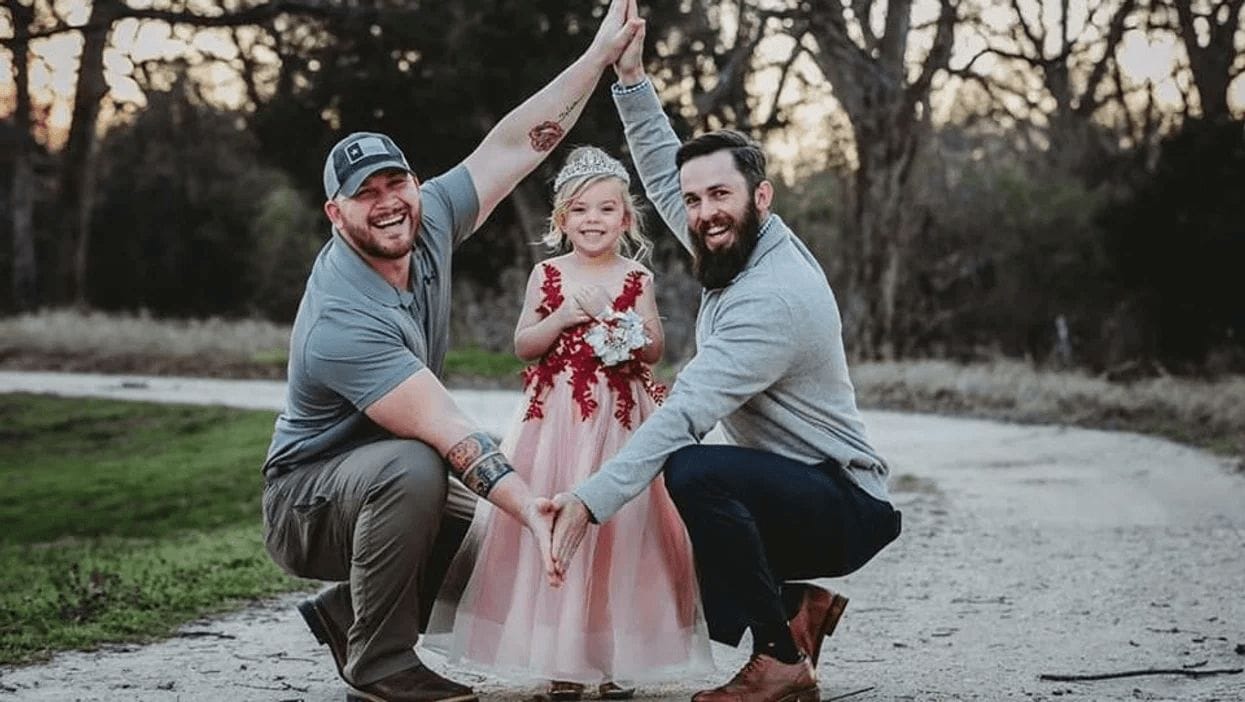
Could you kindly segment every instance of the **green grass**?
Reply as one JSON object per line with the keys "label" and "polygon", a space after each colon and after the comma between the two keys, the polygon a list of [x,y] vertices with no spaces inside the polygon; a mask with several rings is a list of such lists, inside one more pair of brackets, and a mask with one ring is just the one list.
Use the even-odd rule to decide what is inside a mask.
{"label": "green grass", "polygon": [[25,663],[57,650],[92,646],[103,642],[144,640],[169,633],[181,623],[255,597],[301,588],[304,584],[283,574],[268,559],[261,543],[259,507],[261,484],[259,469],[271,432],[273,414],[223,409],[0,394],[0,630],[0,663]]}
{"label": "green grass", "polygon": [[444,374],[448,376],[469,376],[492,379],[506,379],[517,378],[525,364],[512,354],[489,351],[473,347],[452,349],[447,353],[444,365]]}

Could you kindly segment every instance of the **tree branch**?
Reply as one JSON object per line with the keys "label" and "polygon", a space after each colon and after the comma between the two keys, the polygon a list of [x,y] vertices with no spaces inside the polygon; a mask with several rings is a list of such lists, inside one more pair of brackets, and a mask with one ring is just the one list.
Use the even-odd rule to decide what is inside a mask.
{"label": "tree branch", "polygon": [[[748,64],[765,34],[763,21],[758,22],[754,32],[747,24],[744,15],[744,2],[739,5],[739,19],[734,46],[727,57],[725,65],[720,65],[717,72],[717,82],[713,88],[694,98],[693,103],[701,116],[706,116],[719,110],[731,97],[739,94],[742,90],[748,74]],[[747,105],[731,105],[745,110]]]}
{"label": "tree branch", "polygon": [[1099,103],[1096,98],[1097,87],[1106,75],[1108,63],[1113,63],[1115,51],[1124,34],[1126,19],[1131,13],[1135,5],[1135,0],[1123,0],[1120,6],[1111,21],[1106,39],[1106,46],[1102,57],[1094,66],[1087,80],[1085,88],[1075,112],[1083,116],[1091,115],[1097,110]]}
{"label": "tree branch", "polygon": [[1019,0],[1010,0],[1020,28],[1022,29],[1024,35],[1029,41],[1034,48],[1035,54],[1040,57],[1044,57],[1044,42],[1043,38],[1038,36],[1031,27],[1022,10]]}
{"label": "tree branch", "polygon": [[902,74],[905,49],[908,43],[911,18],[911,10],[912,0],[888,0],[884,31],[880,41],[878,52],[878,60],[886,72],[897,72]]}
{"label": "tree branch", "polygon": [[1181,675],[1189,677],[1206,677],[1216,675],[1233,675],[1242,673],[1245,669],[1239,668],[1201,670],[1178,668],[1169,669],[1150,669],[1125,671],[1113,673],[1080,675],[1042,674],[1038,677],[1042,680],[1055,681],[1083,681],[1111,679],[1136,676],[1159,675]]}
{"label": "tree branch", "polygon": [[789,57],[784,62],[781,67],[781,73],[766,120],[761,126],[762,130],[777,126],[779,110],[779,101],[794,62],[807,50],[801,44],[802,35],[796,38],[796,42]]}
{"label": "tree branch", "polygon": [[871,25],[871,19],[873,0],[852,0],[851,4],[853,13],[861,27],[861,31],[864,39],[865,49],[870,52],[874,52],[878,50],[879,40],[877,36],[874,32]]}
{"label": "tree branch", "polygon": [[957,11],[951,0],[940,0],[940,10],[938,26],[934,40],[918,78],[906,89],[908,105],[911,109],[928,94],[932,80],[937,71],[948,68],[954,37],[954,28],[957,17]]}
{"label": "tree branch", "polygon": [[[971,73],[960,70],[948,70],[949,74],[967,81],[975,82],[981,85],[994,102],[1000,105],[1005,104],[995,96],[995,89],[1004,92],[1023,101],[1032,112],[1041,112],[1040,105],[1028,93],[1005,84],[995,81],[976,73]],[[1018,121],[1029,118],[1015,115],[1009,112],[1008,114]]]}
{"label": "tree branch", "polygon": [[1132,114],[1126,103],[1125,94],[1125,90],[1121,70],[1118,61],[1113,61],[1111,75],[1116,88],[1120,109],[1125,123],[1125,127],[1131,137],[1135,139],[1139,138],[1138,129]]}
{"label": "tree branch", "polygon": [[[250,7],[246,9],[217,15],[201,15],[190,12],[165,10],[149,8],[133,8],[125,6],[116,19],[130,18],[163,21],[173,25],[184,24],[200,27],[231,27],[249,25],[261,25],[283,14],[296,14],[309,17],[328,18],[339,18],[369,13],[375,13],[375,9],[353,10],[341,7],[335,7],[312,1],[290,0],[277,0],[269,3]],[[89,22],[78,25],[70,25],[61,21],[54,27],[31,33],[31,39],[40,39],[71,32],[87,33],[106,29],[111,25],[112,19],[104,21]]]}

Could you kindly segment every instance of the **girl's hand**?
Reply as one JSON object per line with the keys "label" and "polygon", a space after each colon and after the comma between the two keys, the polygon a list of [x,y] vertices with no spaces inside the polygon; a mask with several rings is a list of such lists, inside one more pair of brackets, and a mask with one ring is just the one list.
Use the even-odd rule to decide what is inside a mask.
{"label": "girl's hand", "polygon": [[587,313],[574,298],[563,301],[565,302],[553,313],[558,318],[560,327],[564,329],[590,321],[593,317]]}
{"label": "girl's hand", "polygon": [[594,319],[603,316],[613,309],[613,301],[601,286],[589,285],[580,288],[574,292],[573,298],[580,308]]}

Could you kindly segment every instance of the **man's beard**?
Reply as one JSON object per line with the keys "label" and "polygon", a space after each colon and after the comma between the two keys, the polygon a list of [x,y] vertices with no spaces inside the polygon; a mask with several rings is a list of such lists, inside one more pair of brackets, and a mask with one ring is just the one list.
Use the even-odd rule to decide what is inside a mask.
{"label": "man's beard", "polygon": [[364,253],[375,258],[394,260],[399,259],[410,253],[413,243],[413,236],[405,240],[388,240],[382,241],[374,237],[368,225],[359,226],[351,223],[345,223],[345,229],[344,233],[355,246]]}
{"label": "man's beard", "polygon": [[[735,229],[733,242],[715,251],[710,250],[705,243],[704,233],[689,229],[689,235],[693,245],[693,273],[706,289],[717,289],[726,286],[742,271],[756,246],[759,237],[760,221],[759,212],[754,202],[749,201],[741,221],[731,218],[730,226]],[[721,216],[701,223],[701,228],[705,230],[721,222]]]}

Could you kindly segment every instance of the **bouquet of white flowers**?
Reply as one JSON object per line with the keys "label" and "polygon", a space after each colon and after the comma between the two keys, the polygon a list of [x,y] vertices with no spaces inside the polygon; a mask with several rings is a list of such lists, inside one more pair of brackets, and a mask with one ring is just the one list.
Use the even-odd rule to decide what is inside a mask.
{"label": "bouquet of white flowers", "polygon": [[652,341],[645,333],[643,319],[633,310],[622,312],[612,310],[602,316],[589,329],[584,338],[604,366],[612,366],[630,359],[634,350],[641,348]]}

